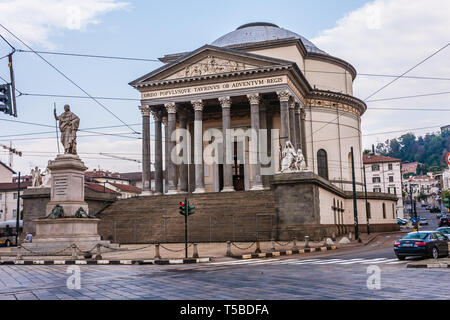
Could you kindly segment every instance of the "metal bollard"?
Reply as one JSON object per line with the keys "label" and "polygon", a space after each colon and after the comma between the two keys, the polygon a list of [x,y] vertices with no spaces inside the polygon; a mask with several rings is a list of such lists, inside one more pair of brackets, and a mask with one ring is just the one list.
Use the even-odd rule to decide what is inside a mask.
{"label": "metal bollard", "polygon": [[98,244],[96,246],[97,255],[96,253],[95,260],[100,260],[102,259],[101,250],[101,246],[102,245]]}
{"label": "metal bollard", "polygon": [[256,248],[255,253],[261,253],[260,244],[259,240],[256,240]]}
{"label": "metal bollard", "polygon": [[231,241],[227,241],[227,247],[226,256],[232,256],[231,247]]}
{"label": "metal bollard", "polygon": [[292,250],[298,250],[297,244],[297,240],[296,236],[294,236],[292,242],[293,240],[293,245]]}
{"label": "metal bollard", "polygon": [[73,244],[71,246],[71,251],[72,259],[77,259],[76,246],[77,245]]}
{"label": "metal bollard", "polygon": [[275,251],[276,250],[275,247],[275,242],[273,238],[271,240],[271,251]]}
{"label": "metal bollard", "polygon": [[160,250],[160,246],[159,244],[155,244],[155,254],[154,259],[161,259]]}
{"label": "metal bollard", "polygon": [[305,236],[305,241],[304,248],[310,248],[309,241],[309,236]]}
{"label": "metal bollard", "polygon": [[17,246],[17,258],[15,259],[19,260],[22,260],[22,248],[21,246]]}
{"label": "metal bollard", "polygon": [[349,232],[349,240],[353,240],[353,236],[352,232]]}
{"label": "metal bollard", "polygon": [[195,242],[193,245],[193,258],[199,258],[198,250],[198,246]]}

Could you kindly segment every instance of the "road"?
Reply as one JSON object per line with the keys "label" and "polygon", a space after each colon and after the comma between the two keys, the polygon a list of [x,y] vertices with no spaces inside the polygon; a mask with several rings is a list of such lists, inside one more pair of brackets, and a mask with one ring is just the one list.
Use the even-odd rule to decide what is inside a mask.
{"label": "road", "polygon": [[[80,266],[80,289],[69,289],[66,282],[73,273],[67,273],[68,266],[0,266],[0,299],[41,299],[45,300],[68,299],[78,299],[82,300],[97,299],[189,299],[197,300],[222,299],[244,300],[249,299],[352,299],[449,299],[448,295],[442,293],[447,291],[450,286],[450,269],[406,269],[406,262],[396,260],[391,245],[397,237],[392,235],[380,237],[368,245],[357,248],[294,256],[280,257],[275,259],[229,260],[196,265],[160,266],[156,265],[138,266]],[[371,286],[366,284],[372,274],[379,271],[379,282],[370,281]],[[379,289],[372,283],[379,283]]]}

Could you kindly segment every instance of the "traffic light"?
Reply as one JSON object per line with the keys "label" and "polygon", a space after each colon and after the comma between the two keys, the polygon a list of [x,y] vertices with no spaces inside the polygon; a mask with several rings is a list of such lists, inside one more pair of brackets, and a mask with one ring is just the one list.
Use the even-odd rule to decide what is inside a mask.
{"label": "traffic light", "polygon": [[195,206],[188,206],[188,214],[189,216],[195,213]]}
{"label": "traffic light", "polygon": [[186,208],[187,210],[186,206],[186,202],[182,201],[184,202],[179,202],[180,207],[179,208],[180,211],[178,212],[182,215],[185,216],[187,212],[185,211],[187,211]]}
{"label": "traffic light", "polygon": [[11,92],[10,85],[8,84],[1,84],[0,87],[0,111],[10,115],[14,115]]}

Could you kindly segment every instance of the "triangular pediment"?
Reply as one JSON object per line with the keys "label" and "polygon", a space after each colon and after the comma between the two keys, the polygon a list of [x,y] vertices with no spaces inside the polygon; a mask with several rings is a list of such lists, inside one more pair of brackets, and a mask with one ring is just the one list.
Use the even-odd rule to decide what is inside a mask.
{"label": "triangular pediment", "polygon": [[249,53],[242,51],[228,49],[210,46],[205,46],[180,58],[130,83],[132,85],[137,85],[154,81],[159,81],[180,79],[242,71],[256,69],[272,66],[279,65],[291,64],[291,62]]}

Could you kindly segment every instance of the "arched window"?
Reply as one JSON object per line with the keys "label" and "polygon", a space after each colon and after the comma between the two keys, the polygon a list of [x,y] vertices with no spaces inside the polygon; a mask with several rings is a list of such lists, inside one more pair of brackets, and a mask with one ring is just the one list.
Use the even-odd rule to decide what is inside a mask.
{"label": "arched window", "polygon": [[321,149],[317,152],[318,173],[318,175],[328,180],[328,171],[327,154],[325,150]]}
{"label": "arched window", "polygon": [[386,207],[384,202],[382,205],[383,219],[386,219]]}

